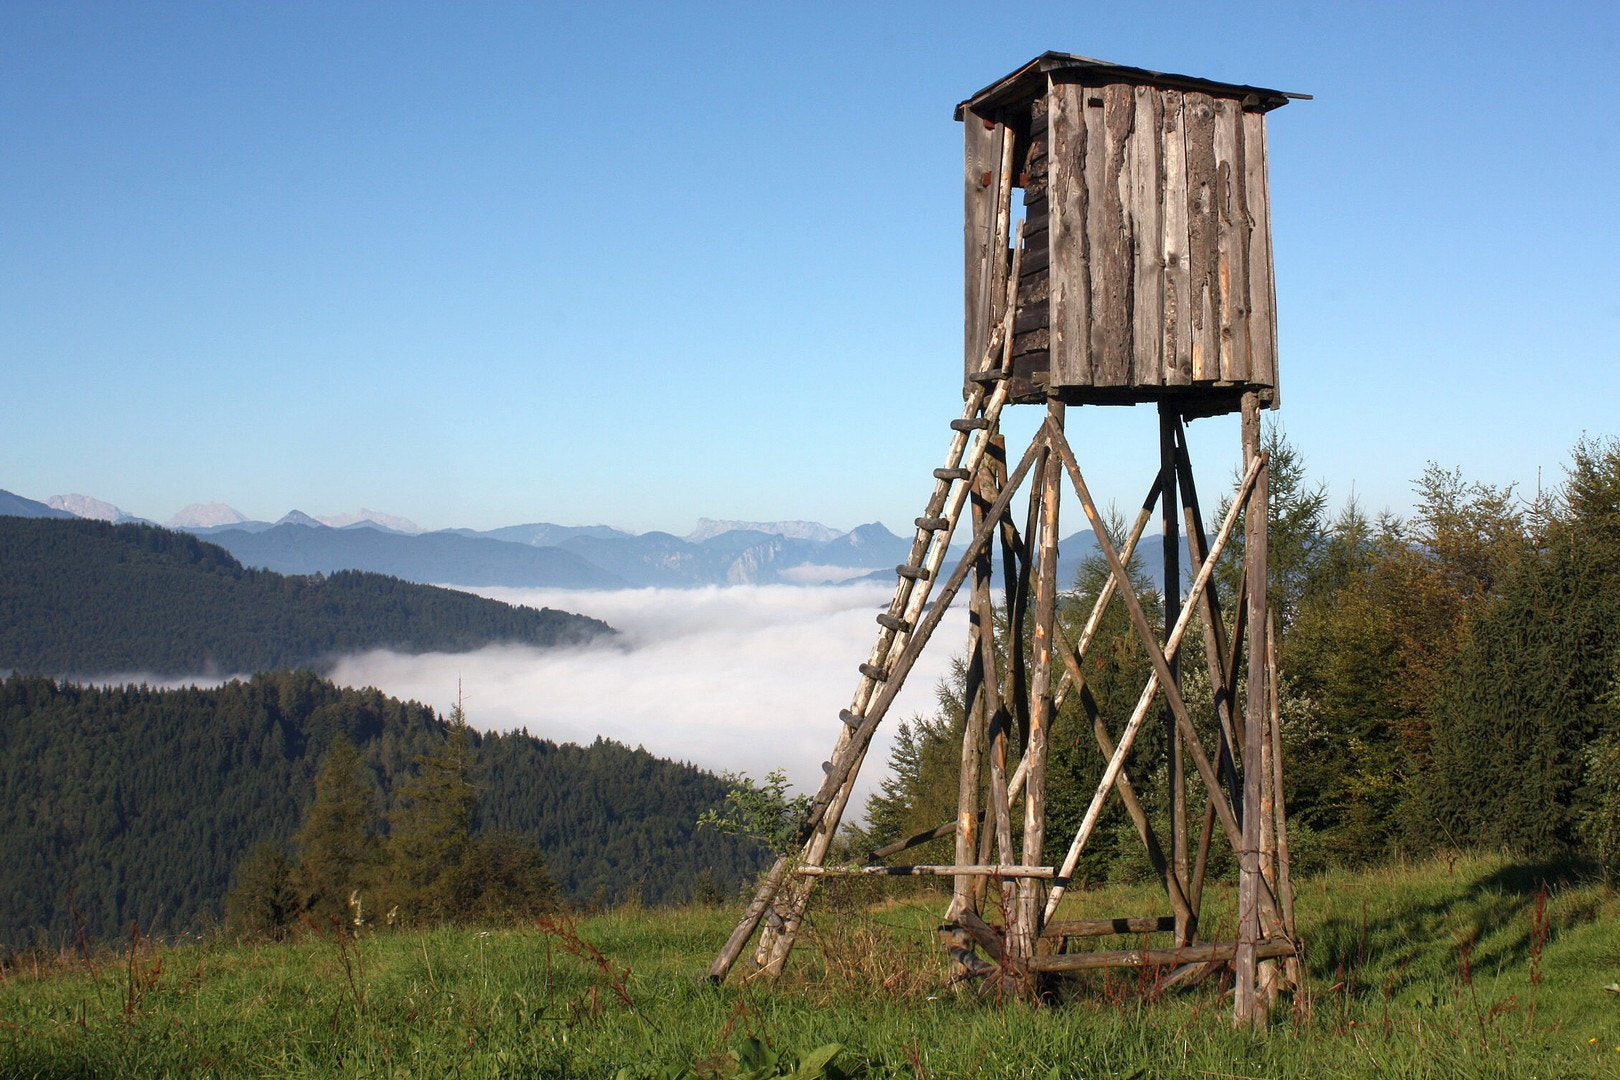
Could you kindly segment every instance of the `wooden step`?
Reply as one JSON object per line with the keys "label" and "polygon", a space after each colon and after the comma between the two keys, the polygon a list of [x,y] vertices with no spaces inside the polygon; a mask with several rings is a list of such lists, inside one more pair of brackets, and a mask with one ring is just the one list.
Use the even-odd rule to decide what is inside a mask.
{"label": "wooden step", "polygon": [[885,612],[877,616],[876,621],[881,626],[897,633],[905,633],[911,631],[911,623]]}
{"label": "wooden step", "polygon": [[914,580],[926,579],[929,575],[925,568],[908,565],[900,565],[895,568],[898,576]]}
{"label": "wooden step", "polygon": [[885,682],[888,676],[886,671],[869,663],[864,663],[859,666],[860,673],[877,682]]}
{"label": "wooden step", "polygon": [[989,421],[983,417],[974,417],[954,420],[950,422],[951,430],[959,432],[967,432],[986,429],[989,425]]}
{"label": "wooden step", "polygon": [[940,468],[933,471],[933,475],[936,479],[949,481],[954,480],[967,480],[971,474],[966,468]]}
{"label": "wooden step", "polygon": [[915,527],[924,531],[940,531],[949,527],[951,523],[947,517],[919,517],[915,519]]}

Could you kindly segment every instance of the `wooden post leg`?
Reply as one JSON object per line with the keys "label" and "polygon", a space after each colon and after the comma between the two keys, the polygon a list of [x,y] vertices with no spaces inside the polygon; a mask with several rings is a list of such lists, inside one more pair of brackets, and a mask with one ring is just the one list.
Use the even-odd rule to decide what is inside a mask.
{"label": "wooden post leg", "polygon": [[[1177,458],[1176,437],[1179,418],[1169,403],[1161,403],[1159,410],[1161,467],[1159,482],[1161,494],[1163,601],[1163,633],[1165,642],[1179,618],[1181,605],[1180,586],[1181,549],[1177,515]],[[1190,880],[1184,763],[1177,720],[1173,709],[1167,703],[1163,715],[1166,752],[1171,856],[1176,875],[1183,883]],[[1179,945],[1189,944],[1195,928],[1185,916],[1177,912],[1176,940]],[[1167,657],[1173,681],[1179,686],[1180,670],[1179,654]]]}
{"label": "wooden post leg", "polygon": [[[959,778],[955,853],[957,865],[971,865],[978,856],[979,794],[985,736],[999,696],[996,662],[994,615],[991,599],[992,553],[988,544],[975,561],[971,594],[968,679]],[[957,875],[947,919],[954,919],[964,911],[978,912],[977,889],[983,879],[975,875]],[[972,518],[975,535],[982,529],[988,507],[997,493],[992,469],[983,469],[972,498]]]}
{"label": "wooden post leg", "polygon": [[[1044,860],[1047,743],[1052,720],[1052,666],[1056,612],[1059,503],[1063,466],[1054,452],[1047,457],[1041,477],[1041,509],[1035,589],[1035,617],[1032,634],[1030,731],[1025,754],[1029,764],[1025,783],[1023,852],[1026,865],[1042,865]],[[1025,878],[1021,881],[1012,953],[1022,960],[1033,959],[1044,919],[1045,883],[1041,879]],[[1063,421],[1063,405],[1055,402],[1048,405],[1048,424],[1060,429]],[[1035,991],[1031,984],[1025,993]]]}
{"label": "wooden post leg", "polygon": [[[1245,515],[1245,560],[1248,612],[1249,655],[1243,771],[1242,847],[1239,853],[1239,923],[1236,955],[1234,1022],[1239,1027],[1264,1025],[1265,1012],[1257,991],[1257,947],[1262,935],[1261,916],[1262,893],[1266,886],[1261,873],[1261,810],[1265,725],[1263,718],[1267,712],[1265,640],[1268,571],[1267,554],[1269,492],[1269,472],[1262,466]],[[1260,458],[1260,405],[1257,395],[1250,390],[1242,398],[1242,441],[1245,468]]]}

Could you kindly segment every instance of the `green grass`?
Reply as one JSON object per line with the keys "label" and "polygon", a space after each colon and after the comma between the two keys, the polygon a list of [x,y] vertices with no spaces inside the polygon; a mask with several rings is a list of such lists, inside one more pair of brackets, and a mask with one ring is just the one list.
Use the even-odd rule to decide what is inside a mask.
{"label": "green grass", "polygon": [[[994,1077],[1620,1077],[1620,994],[1603,988],[1620,982],[1620,895],[1540,867],[1493,857],[1455,860],[1302,881],[1298,905],[1308,971],[1305,990],[1280,1003],[1264,1036],[1232,1030],[1230,997],[1216,984],[1153,999],[1136,973],[1116,972],[1074,983],[1064,1005],[1036,1008],[943,987],[949,968],[931,938],[941,898],[916,894],[879,901],[829,890],[781,985],[710,985],[699,978],[740,909],[614,912],[551,928],[362,934],[357,942],[324,934],[286,945],[145,945],[86,961],[70,955],[17,957],[0,974],[0,1076],[361,1076],[720,1077],[803,1076]],[[1109,888],[1077,895],[1063,915],[1144,913],[1154,909],[1148,892]],[[1206,896],[1209,923],[1230,918],[1230,893]],[[824,1070],[816,1050],[841,1046]]]}

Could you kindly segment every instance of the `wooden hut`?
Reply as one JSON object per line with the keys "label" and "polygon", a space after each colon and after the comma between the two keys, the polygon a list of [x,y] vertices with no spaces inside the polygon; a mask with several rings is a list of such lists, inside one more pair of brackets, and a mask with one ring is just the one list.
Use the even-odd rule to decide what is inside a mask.
{"label": "wooden hut", "polygon": [[1267,177],[1266,113],[1301,95],[1146,70],[1048,51],[959,104],[955,117],[965,125],[965,356],[968,373],[978,370],[1008,271],[1009,253],[998,241],[998,213],[1008,202],[1004,184],[1023,189],[1025,236],[1014,327],[1011,400],[1119,404],[1176,399],[1184,416],[1235,411],[1245,390],[1258,390],[1265,404],[1277,406],[1276,326]]}

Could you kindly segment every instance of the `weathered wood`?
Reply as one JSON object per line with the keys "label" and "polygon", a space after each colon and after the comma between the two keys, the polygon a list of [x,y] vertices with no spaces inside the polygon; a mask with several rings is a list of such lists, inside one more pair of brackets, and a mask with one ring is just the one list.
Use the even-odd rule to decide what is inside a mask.
{"label": "weathered wood", "polygon": [[1220,378],[1230,382],[1246,382],[1249,374],[1249,348],[1247,324],[1249,217],[1246,201],[1246,179],[1243,157],[1241,109],[1236,101],[1217,97],[1213,103],[1215,114],[1215,192],[1220,290],[1219,296]]}
{"label": "weathered wood", "polygon": [[[1027,965],[1034,971],[1056,973],[1110,967],[1162,967],[1187,963],[1207,963],[1233,960],[1240,948],[1237,942],[1220,942],[1169,948],[1096,951],[1037,957]],[[1287,938],[1256,942],[1252,949],[1257,956],[1278,957],[1294,955],[1295,947]]]}
{"label": "weathered wood", "polygon": [[837,876],[954,876],[969,875],[1023,879],[1051,879],[1056,871],[1050,866],[1016,864],[1012,865],[952,864],[948,865],[878,865],[829,867],[825,866],[800,866],[793,869],[794,874],[804,877]]}
{"label": "weathered wood", "polygon": [[1131,296],[1132,348],[1131,385],[1141,387],[1165,384],[1164,331],[1164,184],[1162,172],[1160,131],[1163,123],[1164,103],[1160,90],[1145,85],[1133,88],[1134,105],[1133,134],[1127,147],[1128,207],[1128,230],[1133,251]]}
{"label": "weathered wood", "polygon": [[[1163,625],[1166,645],[1171,628],[1178,623],[1181,611],[1180,568],[1181,545],[1177,517],[1176,414],[1168,402],[1159,405],[1162,557]],[[1181,882],[1190,880],[1187,831],[1185,767],[1176,715],[1167,702],[1163,718],[1171,852],[1176,876]],[[1177,654],[1166,658],[1170,680],[1179,690],[1181,677],[1180,658]],[[1177,928],[1178,944],[1189,943],[1196,928],[1185,918]]]}
{"label": "weathered wood", "polygon": [[[930,829],[909,836],[872,850],[867,856],[869,861],[880,860],[932,841],[953,835],[957,828],[957,822],[952,820]],[[982,812],[978,820],[984,819]]]}
{"label": "weathered wood", "polygon": [[1047,924],[1042,935],[1049,938],[1067,938],[1172,932],[1177,928],[1175,916],[1165,917],[1129,917],[1110,919],[1055,920]]}
{"label": "weathered wood", "polygon": [[[983,818],[978,806],[984,741],[997,698],[994,615],[990,597],[992,569],[991,545],[987,543],[974,562],[970,604],[969,660],[965,701],[965,719],[958,776],[958,809],[955,836],[955,860],[959,865],[973,862],[978,852],[977,826]],[[995,494],[995,478],[989,469],[980,469],[971,500],[972,522],[975,535],[984,529],[986,514]],[[957,877],[948,918],[975,907],[974,881],[970,874]]]}
{"label": "weathered wood", "polygon": [[1195,383],[1220,379],[1218,227],[1215,176],[1215,113],[1213,99],[1206,94],[1190,93],[1184,96],[1183,117],[1187,174],[1189,313],[1191,340],[1191,377]]}
{"label": "weathered wood", "polygon": [[709,969],[708,978],[712,981],[719,981],[724,979],[748,943],[788,874],[792,861],[786,857],[779,857],[773,865],[760,889]]}
{"label": "weathered wood", "polygon": [[[1036,565],[1034,624],[1031,639],[1030,727],[1024,756],[1028,764],[1024,793],[1023,859],[1026,864],[1037,864],[1043,857],[1046,813],[1046,756],[1052,718],[1052,652],[1056,613],[1059,507],[1061,487],[1061,467],[1055,455],[1048,453],[1040,481],[1041,514]],[[1008,943],[1013,956],[1021,960],[1033,956],[1043,920],[1044,889],[1038,881],[1029,878],[1020,882],[1016,919]],[[1047,432],[1062,429],[1064,405],[1050,401],[1046,423]]]}
{"label": "weathered wood", "polygon": [[1057,83],[1049,91],[1052,105],[1048,118],[1050,143],[1048,208],[1050,244],[1060,255],[1050,270],[1051,369],[1055,385],[1086,386],[1093,382],[1090,324],[1090,295],[1092,286],[1087,224],[1087,115],[1083,99],[1088,89],[1072,83]]}
{"label": "weathered wood", "polygon": [[[1004,863],[1015,858],[1011,828],[1011,797],[1006,773],[1012,718],[1006,685],[1001,685],[998,691],[989,731],[990,808],[997,856]],[[1016,627],[1021,626],[1022,606],[1017,597],[1018,584],[1028,572],[1018,569],[1007,536],[1013,529],[1010,514],[1004,509],[996,518],[1002,549],[1006,598],[1011,640],[1018,640]],[[1004,439],[998,439],[992,446],[989,470],[997,485],[1006,489],[1006,460]],[[1010,650],[1007,679],[1014,682],[1022,677],[1021,650]],[[981,844],[981,853],[987,848],[988,844]]]}
{"label": "weathered wood", "polygon": [[991,270],[994,258],[999,258],[995,246],[996,215],[1001,196],[998,181],[1005,127],[975,114],[969,114],[964,122],[964,272],[964,364],[968,374],[977,369],[985,351],[993,320],[994,279]]}
{"label": "weathered wood", "polygon": [[1244,394],[1242,413],[1242,443],[1246,464],[1260,467],[1250,511],[1246,513],[1245,552],[1250,663],[1248,668],[1246,742],[1244,753],[1243,830],[1239,854],[1238,944],[1235,956],[1235,983],[1234,1022],[1239,1026],[1259,1026],[1264,1020],[1256,983],[1261,935],[1261,906],[1264,883],[1260,871],[1260,821],[1262,740],[1265,726],[1262,718],[1266,709],[1265,644],[1267,585],[1267,529],[1268,483],[1260,441],[1259,400],[1253,391]]}
{"label": "weathered wood", "polygon": [[1188,203],[1188,182],[1182,93],[1166,88],[1163,92],[1161,131],[1161,151],[1164,213],[1162,225],[1162,362],[1165,384],[1179,386],[1187,385],[1192,380]]}
{"label": "weathered wood", "polygon": [[[1133,241],[1126,212],[1128,155],[1127,146],[1135,120],[1134,96],[1129,86],[1117,84],[1101,88],[1103,109],[1087,108],[1088,155],[1093,151],[1092,125],[1100,127],[1100,160],[1094,187],[1089,158],[1087,176],[1088,198],[1088,221],[1092,253],[1091,347],[1096,385],[1128,386],[1134,345],[1129,291],[1132,283]],[[1099,91],[1093,90],[1087,94],[1088,105]]]}
{"label": "weathered wood", "polygon": [[[1247,297],[1250,368],[1249,377],[1252,382],[1275,388],[1279,386],[1274,275],[1272,244],[1266,121],[1263,112],[1245,112],[1242,117],[1244,148],[1245,182],[1249,212]],[[1268,404],[1272,408],[1278,407],[1281,397],[1274,391]]]}

